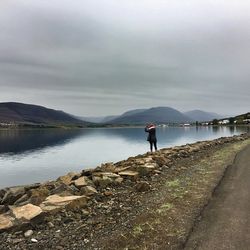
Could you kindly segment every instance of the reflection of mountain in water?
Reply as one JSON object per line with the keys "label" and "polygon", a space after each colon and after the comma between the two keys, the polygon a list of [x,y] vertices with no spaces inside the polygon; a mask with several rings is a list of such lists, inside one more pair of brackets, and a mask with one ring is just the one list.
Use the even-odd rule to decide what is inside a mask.
{"label": "reflection of mountain in water", "polygon": [[48,130],[4,130],[0,131],[0,153],[12,153],[17,154],[22,153],[26,151],[30,151],[39,150],[43,148],[53,146],[62,145],[77,137],[84,132],[81,130],[73,130],[53,129]]}

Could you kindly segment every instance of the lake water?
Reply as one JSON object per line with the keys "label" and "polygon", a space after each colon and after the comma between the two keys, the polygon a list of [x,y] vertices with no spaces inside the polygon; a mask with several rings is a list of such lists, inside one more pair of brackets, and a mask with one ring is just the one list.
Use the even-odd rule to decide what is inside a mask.
{"label": "lake water", "polygon": [[[26,184],[54,179],[71,171],[79,171],[85,168],[92,168],[105,162],[117,161],[149,151],[149,146],[146,140],[147,136],[143,128],[99,128],[97,129],[90,129],[68,130],[59,129],[37,130],[0,130],[0,187],[13,186],[15,185]],[[164,128],[157,128],[158,148],[169,147],[198,141],[214,139],[219,137],[228,136],[245,132],[246,128],[242,127],[168,127]]]}

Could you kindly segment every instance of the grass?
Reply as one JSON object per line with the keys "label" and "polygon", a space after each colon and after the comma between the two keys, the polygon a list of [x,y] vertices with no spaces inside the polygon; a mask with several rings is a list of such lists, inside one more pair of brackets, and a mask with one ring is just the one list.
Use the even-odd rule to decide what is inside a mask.
{"label": "grass", "polygon": [[160,213],[164,213],[169,210],[173,208],[173,204],[169,203],[167,203],[163,204],[158,210],[157,208],[157,213],[162,214]]}

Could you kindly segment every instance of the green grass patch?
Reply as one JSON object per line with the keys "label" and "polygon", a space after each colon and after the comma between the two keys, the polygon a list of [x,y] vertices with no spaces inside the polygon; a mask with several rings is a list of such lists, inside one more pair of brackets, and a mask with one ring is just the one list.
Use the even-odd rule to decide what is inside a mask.
{"label": "green grass patch", "polygon": [[163,204],[158,210],[157,208],[157,213],[162,214],[160,213],[164,213],[168,211],[173,208],[173,204],[169,203],[167,203]]}
{"label": "green grass patch", "polygon": [[180,180],[178,179],[176,179],[172,181],[167,181],[166,184],[167,187],[171,188],[175,188],[180,186]]}

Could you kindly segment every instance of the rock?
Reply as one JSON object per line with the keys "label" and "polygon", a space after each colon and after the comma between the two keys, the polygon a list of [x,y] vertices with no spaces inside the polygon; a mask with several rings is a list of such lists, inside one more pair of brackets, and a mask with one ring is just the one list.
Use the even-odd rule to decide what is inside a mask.
{"label": "rock", "polygon": [[29,236],[33,235],[33,230],[29,230],[25,232],[24,235],[26,238],[31,237]]}
{"label": "rock", "polygon": [[17,186],[19,187],[14,187],[8,188],[7,187],[6,192],[3,198],[2,197],[2,202],[1,202],[2,204],[13,205],[15,201],[22,197],[25,193],[25,188],[22,186]]}
{"label": "rock", "polygon": [[130,171],[129,170],[125,171],[119,172],[119,175],[123,177],[131,178],[135,180],[138,178],[139,173],[136,171]]}
{"label": "rock", "polygon": [[4,205],[0,205],[0,214],[7,212],[9,210],[8,206]]}
{"label": "rock", "polygon": [[70,209],[78,209],[83,207],[86,206],[87,202],[87,197],[83,195],[84,196],[68,196],[62,197],[58,195],[52,195],[46,198],[46,199],[40,206],[44,211],[48,212],[52,212],[53,210],[57,210],[57,211],[63,208]]}
{"label": "rock", "polygon": [[31,242],[36,243],[38,242],[38,240],[34,238],[33,239],[32,237]]}
{"label": "rock", "polygon": [[84,169],[83,171],[82,169],[81,175],[84,176],[91,176],[94,170],[95,169]]}
{"label": "rock", "polygon": [[15,201],[14,205],[26,205],[23,203],[28,202],[29,196],[26,194],[25,194],[21,197],[16,201]]}
{"label": "rock", "polygon": [[13,239],[12,242],[14,244],[18,244],[24,240],[22,239]]}
{"label": "rock", "polygon": [[91,196],[97,193],[98,193],[96,189],[94,187],[88,186],[84,186],[86,187],[82,187],[80,191],[82,192],[80,193],[87,196]]}
{"label": "rock", "polygon": [[113,162],[111,162],[107,163],[101,164],[101,169],[104,169],[102,170],[113,172],[115,168],[115,166]]}
{"label": "rock", "polygon": [[114,184],[121,184],[122,183],[124,179],[121,177],[117,177],[119,178],[116,178],[114,182],[116,183]]}
{"label": "rock", "polygon": [[160,167],[164,166],[162,165],[167,165],[169,163],[169,159],[168,159],[163,156],[154,156],[153,159],[159,166]]}
{"label": "rock", "polygon": [[42,203],[45,199],[48,195],[49,197],[49,190],[45,187],[44,186],[36,189],[33,189],[29,190],[28,195],[29,193],[30,198],[29,199],[29,203],[33,204],[34,205],[38,205]]}
{"label": "rock", "polygon": [[31,189],[35,189],[40,187],[41,185],[41,183],[33,183],[35,184],[31,184],[24,187],[26,192]]}
{"label": "rock", "polygon": [[57,194],[61,196],[69,196],[74,194],[74,193],[79,191],[77,188],[72,185],[73,186],[69,186],[63,183],[60,183],[59,186],[58,186],[50,192],[52,194],[50,195]]}
{"label": "rock", "polygon": [[6,189],[1,189],[0,192],[0,200],[3,198],[6,192]]}
{"label": "rock", "polygon": [[144,192],[150,190],[150,186],[148,182],[143,181],[141,182],[140,182],[135,185],[135,190],[138,192]]}
{"label": "rock", "polygon": [[8,229],[12,227],[14,224],[13,225],[14,218],[6,214],[0,214],[0,232]]}
{"label": "rock", "polygon": [[125,166],[127,167],[121,166],[123,167],[116,167],[114,171],[116,173],[117,173],[128,170],[132,167],[130,166]]}
{"label": "rock", "polygon": [[48,227],[50,228],[54,228],[55,227],[53,223],[52,222],[48,222]]}
{"label": "rock", "polygon": [[87,186],[87,177],[83,177],[85,176],[81,177],[74,181],[73,183],[77,188],[81,188],[82,187]]}
{"label": "rock", "polygon": [[10,209],[12,213],[15,217],[16,219],[20,220],[24,220],[29,221],[36,217],[42,213],[42,209],[39,207],[32,204],[28,204],[20,207],[11,207]]}
{"label": "rock", "polygon": [[113,180],[110,178],[106,176],[101,177],[95,176],[93,176],[92,179],[95,185],[101,188],[106,188],[108,186],[112,183],[113,183]]}
{"label": "rock", "polygon": [[144,176],[148,175],[153,172],[153,171],[155,168],[156,167],[152,164],[148,164],[146,165],[142,165],[137,167],[137,171],[138,171],[140,176]]}
{"label": "rock", "polygon": [[101,175],[99,176],[106,177],[107,177],[111,179],[115,179],[121,176],[118,176],[120,175],[110,172],[103,172],[99,174]]}
{"label": "rock", "polygon": [[67,185],[70,185],[72,181],[72,180],[74,177],[80,175],[77,173],[71,172],[67,174],[68,175],[60,176],[57,180],[57,181],[63,183]]}
{"label": "rock", "polygon": [[86,216],[90,215],[90,212],[88,210],[84,209],[81,210],[81,211],[84,216]]}
{"label": "rock", "polygon": [[105,191],[104,194],[106,196],[112,196],[113,194],[113,192],[111,191]]}

